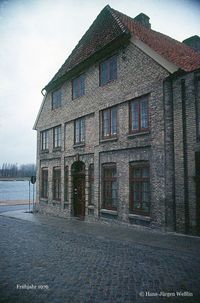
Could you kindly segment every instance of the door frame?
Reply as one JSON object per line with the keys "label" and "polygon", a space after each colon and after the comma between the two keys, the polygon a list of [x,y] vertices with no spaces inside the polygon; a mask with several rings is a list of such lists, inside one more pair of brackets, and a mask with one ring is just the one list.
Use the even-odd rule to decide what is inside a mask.
{"label": "door frame", "polygon": [[86,182],[85,173],[85,166],[84,162],[80,161],[77,161],[73,163],[71,168],[72,180],[72,204],[73,216],[76,217],[77,217],[83,220],[85,216],[85,203],[86,205],[85,196],[85,186]]}

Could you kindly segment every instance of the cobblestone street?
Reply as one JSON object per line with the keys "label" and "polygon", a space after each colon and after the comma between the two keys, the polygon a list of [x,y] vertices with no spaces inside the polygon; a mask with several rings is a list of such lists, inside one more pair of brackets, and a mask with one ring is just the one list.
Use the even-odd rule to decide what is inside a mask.
{"label": "cobblestone street", "polygon": [[[2,215],[0,217],[0,293],[0,302],[32,302],[50,303],[79,302],[96,302],[100,303],[109,302],[115,303],[154,302],[200,302],[199,286],[200,282],[200,259],[199,255],[200,239],[194,237],[176,236],[172,235],[166,236],[160,233],[142,231],[133,228],[108,226],[97,223],[87,223],[74,220],[67,222],[63,219],[39,216],[35,215],[38,219],[34,222],[34,215],[25,214],[33,219],[20,220],[19,218]],[[135,238],[131,239],[131,233],[138,233]]]}

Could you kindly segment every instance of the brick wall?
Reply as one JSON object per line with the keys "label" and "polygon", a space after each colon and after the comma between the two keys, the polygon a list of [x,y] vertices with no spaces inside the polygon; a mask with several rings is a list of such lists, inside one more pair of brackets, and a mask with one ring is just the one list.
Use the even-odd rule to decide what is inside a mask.
{"label": "brick wall", "polygon": [[196,225],[196,207],[195,184],[194,178],[195,174],[195,156],[196,134],[196,111],[195,104],[194,81],[194,74],[192,73],[186,75],[180,76],[173,80],[173,109],[174,131],[174,147],[175,193],[177,227],[177,231],[184,232],[190,232]]}
{"label": "brick wall", "polygon": [[[99,87],[99,75],[98,62],[94,65],[89,67],[86,71],[85,95],[72,101],[71,94],[71,82],[69,81],[63,84],[62,88],[62,107],[54,110],[51,109],[51,92],[47,95],[37,126],[38,134],[41,130],[50,129],[50,140],[49,153],[41,153],[38,149],[38,167],[45,163],[49,166],[51,171],[53,161],[59,159],[62,169],[64,168],[64,162],[69,163],[69,171],[72,164],[76,159],[78,154],[83,161],[89,157],[86,167],[88,169],[89,162],[94,162],[95,174],[95,195],[94,214],[96,219],[101,217],[100,208],[101,210],[101,164],[105,161],[113,161],[117,163],[117,167],[119,183],[119,209],[118,220],[124,222],[130,223],[129,212],[129,161],[148,160],[150,164],[151,184],[151,202],[152,204],[150,225],[162,228],[165,226],[166,192],[166,181],[165,124],[164,113],[170,109],[164,106],[163,99],[163,81],[168,75],[167,71],[131,43],[124,49],[118,51],[118,79],[102,87]],[[129,136],[129,100],[145,94],[149,94],[150,124],[150,131],[145,134]],[[114,105],[118,105],[118,135],[117,140],[106,142],[101,142],[99,134],[100,124],[100,111]],[[84,116],[86,119],[86,138],[85,145],[81,147],[74,147],[74,119]],[[53,152],[52,147],[52,132],[51,128],[61,123],[63,136],[62,151]],[[70,215],[71,200],[67,209],[64,215]],[[58,212],[55,207],[55,214],[63,213],[62,207]],[[39,146],[40,136],[38,136],[38,144]],[[38,201],[39,199],[39,188],[38,190]],[[54,213],[52,206],[50,210]],[[172,222],[168,221],[171,227]]]}

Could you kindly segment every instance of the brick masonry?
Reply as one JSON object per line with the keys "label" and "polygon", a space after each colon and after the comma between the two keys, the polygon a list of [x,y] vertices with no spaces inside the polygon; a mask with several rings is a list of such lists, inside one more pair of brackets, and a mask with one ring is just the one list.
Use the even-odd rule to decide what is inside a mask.
{"label": "brick masonry", "polygon": [[[99,82],[99,61],[85,69],[85,95],[72,101],[71,81],[67,81],[61,86],[62,96],[62,107],[52,111],[51,100],[51,92],[47,93],[37,124],[37,193],[37,209],[42,212],[64,217],[73,215],[72,183],[71,166],[78,158],[85,163],[86,173],[85,203],[86,209],[85,220],[106,220],[128,224],[139,224],[169,230],[175,230],[186,233],[185,224],[186,216],[189,221],[188,231],[194,229],[196,225],[196,208],[195,185],[194,179],[195,171],[194,153],[196,141],[195,106],[194,83],[194,72],[173,78],[169,78],[169,73],[150,57],[130,42],[128,45],[116,51],[117,57],[117,80],[100,87]],[[129,163],[135,161],[148,161],[150,166],[151,198],[151,210],[149,219],[141,216],[129,216]],[[115,162],[117,166],[118,188],[118,209],[117,216],[107,213],[102,215],[101,208],[102,202],[101,165],[108,162]],[[133,136],[129,136],[129,100],[149,93],[149,107],[150,129],[147,133]],[[103,141],[100,135],[100,112],[104,109],[116,105],[118,109],[117,116],[118,133],[117,140]],[[62,185],[61,202],[55,204],[52,199],[52,171],[54,166],[61,166],[61,179]],[[74,119],[85,116],[86,133],[84,146],[74,147]],[[48,201],[41,201],[40,196],[40,172],[42,167],[48,167],[49,195]],[[88,168],[91,163],[94,163],[94,207],[88,206]],[[60,151],[53,151],[53,127],[61,124],[62,132],[62,146]],[[49,128],[49,153],[41,153],[40,148],[40,132]],[[69,190],[68,201],[64,201],[64,168],[66,164],[69,168],[69,177],[68,184]],[[181,79],[185,79],[185,110],[186,120],[183,121],[183,111],[181,85]],[[183,122],[186,125],[186,152],[184,145]],[[188,200],[185,202],[185,184],[188,184]],[[184,179],[186,168],[188,173],[188,180]],[[185,213],[187,208],[188,204],[189,213],[187,217]],[[187,156],[187,167],[185,165],[185,156]]]}

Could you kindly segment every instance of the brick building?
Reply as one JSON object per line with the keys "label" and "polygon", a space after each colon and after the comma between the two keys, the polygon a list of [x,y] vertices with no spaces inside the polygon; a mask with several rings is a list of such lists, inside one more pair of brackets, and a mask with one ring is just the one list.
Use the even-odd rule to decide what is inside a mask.
{"label": "brick building", "polygon": [[[200,53],[191,47],[191,38],[189,42],[190,46],[175,40],[151,29],[148,16],[141,14],[133,19],[107,6],[101,12],[54,77],[43,90],[44,98],[34,126],[37,131],[37,208],[40,212],[65,217],[73,216],[88,220],[100,219],[159,228],[165,230],[183,232],[197,232],[200,221],[200,174],[199,170],[200,162]],[[199,37],[194,35],[195,45],[198,45]]]}

